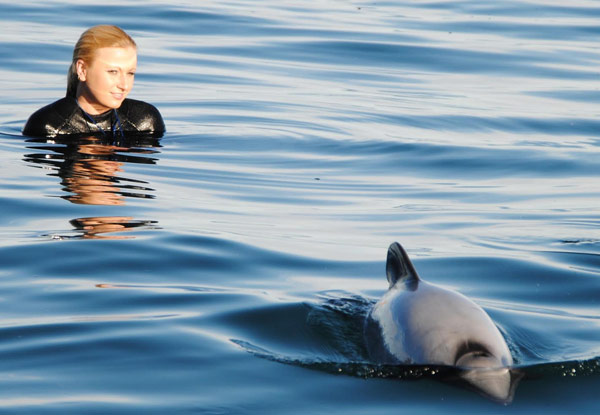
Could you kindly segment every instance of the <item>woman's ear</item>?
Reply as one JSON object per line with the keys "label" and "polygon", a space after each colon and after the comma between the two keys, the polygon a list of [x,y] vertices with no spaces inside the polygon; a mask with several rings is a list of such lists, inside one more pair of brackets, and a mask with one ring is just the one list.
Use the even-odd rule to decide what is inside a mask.
{"label": "woman's ear", "polygon": [[86,81],[87,69],[87,65],[82,59],[78,59],[76,62],[76,69],[78,78],[80,82],[84,82]]}

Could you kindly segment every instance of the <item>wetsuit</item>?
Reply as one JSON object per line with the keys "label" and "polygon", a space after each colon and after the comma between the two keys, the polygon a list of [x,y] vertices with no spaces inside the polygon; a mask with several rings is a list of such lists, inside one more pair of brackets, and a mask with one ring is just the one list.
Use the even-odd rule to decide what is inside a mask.
{"label": "wetsuit", "polygon": [[36,137],[53,137],[61,135],[96,135],[119,134],[146,134],[154,136],[162,136],[165,131],[165,126],[160,112],[152,105],[139,100],[125,99],[121,104],[120,108],[96,115],[87,114],[78,104],[74,97],[66,97],[40,109],[30,116],[23,130],[24,135]]}

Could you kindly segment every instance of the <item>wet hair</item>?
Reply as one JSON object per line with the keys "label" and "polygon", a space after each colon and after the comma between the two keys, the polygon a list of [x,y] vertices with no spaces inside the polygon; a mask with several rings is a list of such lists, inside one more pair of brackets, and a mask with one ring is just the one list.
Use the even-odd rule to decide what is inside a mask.
{"label": "wet hair", "polygon": [[77,61],[81,59],[88,64],[91,64],[94,58],[96,50],[100,48],[111,47],[120,47],[124,48],[131,47],[138,49],[135,41],[124,31],[119,27],[112,25],[99,25],[90,28],[83,33],[76,44],[73,53],[73,59],[68,71],[67,86],[66,96],[76,97],[77,89],[79,82],[76,65]]}

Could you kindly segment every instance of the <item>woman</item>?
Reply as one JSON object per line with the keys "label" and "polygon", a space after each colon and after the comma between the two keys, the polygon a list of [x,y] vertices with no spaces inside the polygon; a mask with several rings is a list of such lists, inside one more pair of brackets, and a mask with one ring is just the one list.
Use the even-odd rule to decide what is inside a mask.
{"label": "woman", "polygon": [[30,116],[23,130],[23,135],[41,137],[53,137],[59,135],[120,135],[137,133],[161,136],[165,130],[164,122],[158,110],[150,104],[126,98],[133,85],[137,62],[137,48],[133,39],[119,27],[107,25],[101,25],[90,28],[82,34],[74,49],[72,63],[69,69],[66,97],[42,108]]}

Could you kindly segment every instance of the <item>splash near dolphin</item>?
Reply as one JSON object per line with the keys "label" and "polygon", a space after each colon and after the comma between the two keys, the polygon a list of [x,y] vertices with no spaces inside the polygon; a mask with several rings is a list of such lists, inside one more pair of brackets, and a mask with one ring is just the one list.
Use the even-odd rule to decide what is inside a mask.
{"label": "splash near dolphin", "polygon": [[505,339],[491,319],[482,308],[461,294],[424,281],[418,275],[405,250],[396,242],[389,246],[386,267],[389,289],[370,311],[365,322],[365,338],[370,358],[374,361],[385,364],[431,364],[458,367],[458,377],[461,382],[493,400],[506,404],[511,402],[520,376],[516,371],[512,370],[513,360]]}

